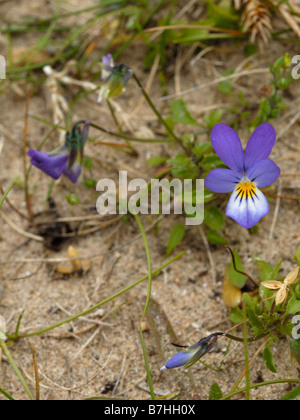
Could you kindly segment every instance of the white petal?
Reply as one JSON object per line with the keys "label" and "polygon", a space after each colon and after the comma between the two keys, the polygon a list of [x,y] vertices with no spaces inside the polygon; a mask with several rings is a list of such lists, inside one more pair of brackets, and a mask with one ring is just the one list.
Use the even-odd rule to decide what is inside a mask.
{"label": "white petal", "polygon": [[267,201],[265,197],[261,191],[257,187],[251,197],[245,193],[241,198],[238,191],[236,190],[233,192],[228,203],[226,211],[226,215],[233,219],[242,226],[247,229],[249,229],[256,225],[262,217],[269,213],[269,206]]}

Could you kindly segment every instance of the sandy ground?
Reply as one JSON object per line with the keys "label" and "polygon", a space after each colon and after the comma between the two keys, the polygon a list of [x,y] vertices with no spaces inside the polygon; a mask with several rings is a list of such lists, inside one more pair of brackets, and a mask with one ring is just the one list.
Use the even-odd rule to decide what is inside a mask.
{"label": "sandy ground", "polygon": [[[9,332],[14,330],[20,312],[24,311],[21,332],[26,333],[54,324],[107,298],[147,274],[147,262],[143,244],[134,221],[126,223],[118,220],[92,234],[74,237],[61,244],[58,252],[47,249],[41,242],[28,238],[2,220],[0,243],[1,254],[0,313],[6,317]],[[34,384],[31,344],[35,347],[40,378],[42,399],[80,399],[96,396],[132,399],[150,399],[138,329],[147,291],[146,281],[86,317],[39,336],[21,340],[9,349],[33,390]],[[179,344],[192,344],[209,333],[230,328],[229,313],[221,298],[222,281],[229,256],[224,247],[207,247],[201,234],[202,228],[189,227],[185,240],[176,252],[187,250],[187,254],[154,279],[152,297],[144,333],[156,396],[181,392],[181,399],[207,399],[211,384],[217,382],[224,393],[229,392],[244,368],[242,344],[232,344],[221,371],[215,372],[198,363],[191,368],[193,383],[182,370],[160,372],[160,368],[175,351],[170,326],[175,331]],[[299,242],[299,202],[289,200],[270,200],[270,213],[263,220],[255,237],[228,218],[224,232],[231,245],[238,249],[246,270],[256,277],[255,256],[274,264],[281,260],[283,277],[294,265],[293,256]],[[8,87],[1,99],[0,133],[4,136],[4,146],[1,154],[0,181],[5,190],[13,177],[23,177],[23,140],[26,86],[20,81],[16,87]],[[300,140],[298,119],[290,129],[289,124],[299,111],[300,81],[293,85],[285,99],[288,107],[273,124],[279,136],[271,157],[280,165],[283,175],[274,186],[274,194],[280,189],[284,195],[299,195],[300,179],[287,174],[300,171],[299,156]],[[161,145],[138,145],[139,159],[129,157],[108,148],[87,144],[85,155],[95,158],[91,176],[96,179],[116,178],[120,169],[129,170],[130,177],[150,179],[152,172],[145,162],[151,156],[173,154],[177,151]],[[187,64],[177,78],[169,80],[169,93],[203,85],[241,64],[245,57],[233,43],[220,44],[193,65]],[[65,178],[55,185],[53,196],[58,214],[65,217],[90,215],[90,207],[95,206],[97,191],[89,191],[80,184],[74,186]],[[131,115],[141,97],[134,83],[129,83],[127,90],[117,101],[134,135],[157,133],[160,128],[150,111],[143,102],[135,116]],[[265,367],[261,356],[257,357],[251,371],[251,383],[300,376],[292,363],[286,341],[282,340],[274,346],[278,374],[272,374]],[[54,8],[53,2],[31,1],[20,1],[0,3],[1,20],[18,19],[25,16],[40,16],[43,6],[43,17],[52,16]],[[227,106],[226,99],[215,86],[197,90],[185,97],[195,118],[200,122],[211,105]],[[164,253],[171,227],[184,220],[177,216],[167,216],[158,228],[148,233],[153,266],[158,267],[165,262]],[[57,263],[45,260],[65,257],[71,243],[82,256],[100,255],[92,259],[90,271],[65,276],[56,272]],[[75,104],[75,118],[91,120],[110,129],[115,128],[106,107],[97,105],[95,93]],[[46,210],[44,204],[50,182],[48,177],[33,167],[30,176],[31,199],[35,215]],[[292,56],[298,52],[296,47],[275,43],[265,52],[249,60],[250,68],[266,68],[287,50]],[[46,103],[50,92],[37,85],[30,97],[29,113],[51,121],[51,111]],[[236,84],[250,100],[258,97],[262,88],[270,79],[266,73],[239,78]],[[17,398],[25,398],[25,394],[6,359],[2,356],[0,386]],[[144,48],[142,42],[136,42],[134,48],[124,53],[121,60],[134,68],[145,85],[150,75],[143,71]],[[29,118],[27,144],[34,149],[49,131],[49,127]],[[285,384],[252,391],[252,399],[277,399],[292,388]],[[6,203],[1,210],[17,227],[37,235],[41,232],[24,220]],[[205,363],[218,364],[223,360],[228,341],[220,340],[214,351],[205,357]],[[15,187],[9,196],[10,202],[22,213],[27,214],[22,187]],[[12,38],[14,51],[35,45],[37,34]],[[167,101],[160,101],[161,91],[156,76],[151,87],[151,96],[163,113],[167,113]],[[80,205],[73,207],[67,203],[64,195],[76,192],[80,197]],[[58,145],[57,138],[53,134],[48,142],[49,151]],[[66,21],[84,23],[90,15],[86,14]],[[92,137],[108,141],[106,137],[91,129]],[[63,11],[75,10],[77,2],[73,0]],[[155,220],[146,216],[143,220],[145,228]],[[240,133],[244,145],[248,136],[246,129]],[[99,51],[108,39],[102,39],[96,47]],[[258,349],[259,343],[250,347],[251,356]],[[5,55],[5,44],[0,41],[1,52]],[[73,229],[79,225],[70,223]],[[92,0],[84,5],[94,4]]]}

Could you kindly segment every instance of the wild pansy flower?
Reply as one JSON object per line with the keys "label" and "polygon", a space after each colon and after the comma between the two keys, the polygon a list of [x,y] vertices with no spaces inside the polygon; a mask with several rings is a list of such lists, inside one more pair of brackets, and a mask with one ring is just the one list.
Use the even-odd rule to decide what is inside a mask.
{"label": "wild pansy flower", "polygon": [[102,73],[101,78],[103,83],[100,89],[98,100],[98,103],[100,103],[105,99],[112,97],[116,97],[120,95],[124,91],[127,84],[133,72],[131,68],[125,64],[123,64],[116,66],[114,64],[113,58],[111,54],[108,54],[102,58]]}
{"label": "wild pansy flower", "polygon": [[285,302],[288,296],[288,294],[290,286],[295,284],[299,282],[298,276],[300,267],[297,267],[291,271],[286,277],[283,282],[277,281],[276,280],[266,281],[262,282],[261,285],[269,289],[274,290],[278,290],[272,298],[276,296],[275,302],[277,306]]}
{"label": "wild pansy flower", "polygon": [[[73,183],[77,183],[79,177],[81,173],[81,167],[83,156],[83,151],[85,143],[87,139],[90,122],[86,121],[80,121],[75,123],[72,129],[71,133],[67,132],[66,137],[65,144],[49,153],[46,153],[31,149],[27,153],[31,158],[31,164],[38,168],[54,179],[58,179],[63,174],[67,176]],[[78,128],[80,124],[84,124],[82,129]]]}
{"label": "wild pansy flower", "polygon": [[160,370],[162,371],[166,369],[171,369],[179,367],[183,365],[185,369],[190,367],[211,350],[215,345],[218,339],[218,334],[214,334],[202,339],[197,343],[185,349],[178,353],[169,360]]}
{"label": "wild pansy flower", "polygon": [[233,192],[227,205],[226,214],[242,226],[248,229],[257,224],[262,217],[268,214],[269,210],[269,205],[264,195],[259,188],[267,187],[275,182],[280,174],[280,169],[272,160],[268,159],[276,140],[276,133],[273,127],[267,123],[261,125],[254,131],[249,140],[244,153],[241,142],[236,132],[230,127],[225,124],[221,123],[212,128],[211,139],[212,145],[216,153],[221,159],[230,169],[226,169],[218,168],[211,171],[207,176],[205,180],[205,187],[210,190],[217,193],[224,193]]}

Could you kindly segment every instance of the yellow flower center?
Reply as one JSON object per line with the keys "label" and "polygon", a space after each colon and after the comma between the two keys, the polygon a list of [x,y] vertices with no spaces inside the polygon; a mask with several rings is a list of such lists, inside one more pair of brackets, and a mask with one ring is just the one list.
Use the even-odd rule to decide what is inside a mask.
{"label": "yellow flower center", "polygon": [[253,196],[256,196],[256,187],[255,183],[249,180],[248,178],[244,177],[237,186],[236,188],[237,194],[238,192],[237,197],[240,197],[241,200],[247,198],[253,198]]}

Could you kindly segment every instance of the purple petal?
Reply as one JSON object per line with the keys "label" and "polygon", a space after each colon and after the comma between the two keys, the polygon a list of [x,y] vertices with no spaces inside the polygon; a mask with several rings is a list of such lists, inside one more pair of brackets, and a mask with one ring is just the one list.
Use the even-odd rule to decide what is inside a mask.
{"label": "purple petal", "polygon": [[60,177],[64,170],[68,160],[68,153],[66,148],[62,147],[59,153],[53,154],[45,153],[30,149],[27,154],[31,157],[31,164],[35,166],[51,177],[57,179]]}
{"label": "purple petal", "polygon": [[105,56],[102,57],[102,64],[106,71],[107,70],[112,70],[114,66],[114,61],[112,55],[110,53]]}
{"label": "purple petal", "polygon": [[261,188],[266,187],[272,184],[276,181],[280,174],[280,169],[272,160],[268,159],[264,159],[255,163],[250,169],[246,172],[245,177],[252,181],[256,183],[257,187]]}
{"label": "purple petal", "polygon": [[207,176],[205,180],[205,187],[211,191],[218,193],[223,193],[232,192],[243,177],[243,175],[237,172],[233,172],[232,170],[228,169],[217,168],[211,171]]}
{"label": "purple petal", "polygon": [[246,171],[250,168],[257,162],[268,158],[275,144],[276,138],[276,134],[275,130],[269,123],[265,123],[256,128],[249,140],[245,152],[245,169]]}
{"label": "purple petal", "polygon": [[269,213],[269,206],[267,201],[265,197],[261,191],[257,188],[255,188],[255,194],[252,195],[252,197],[248,196],[241,197],[236,189],[234,192],[233,192],[228,203],[226,211],[226,215],[230,217],[242,226],[247,229],[249,229],[256,225],[260,220],[261,218]]}
{"label": "purple petal", "polygon": [[81,173],[81,166],[79,163],[75,162],[70,169],[67,165],[66,165],[63,171],[64,175],[68,177],[74,184],[77,183],[79,177]]}
{"label": "purple petal", "polygon": [[212,145],[216,153],[227,166],[231,169],[235,171],[240,172],[244,170],[244,157],[242,145],[238,136],[236,132],[232,128],[225,124],[221,123],[216,125],[215,125],[211,132],[211,139]]}
{"label": "purple petal", "polygon": [[171,369],[179,367],[184,365],[191,359],[195,352],[185,352],[183,351],[178,353],[174,356],[165,364],[164,368],[169,369]]}

